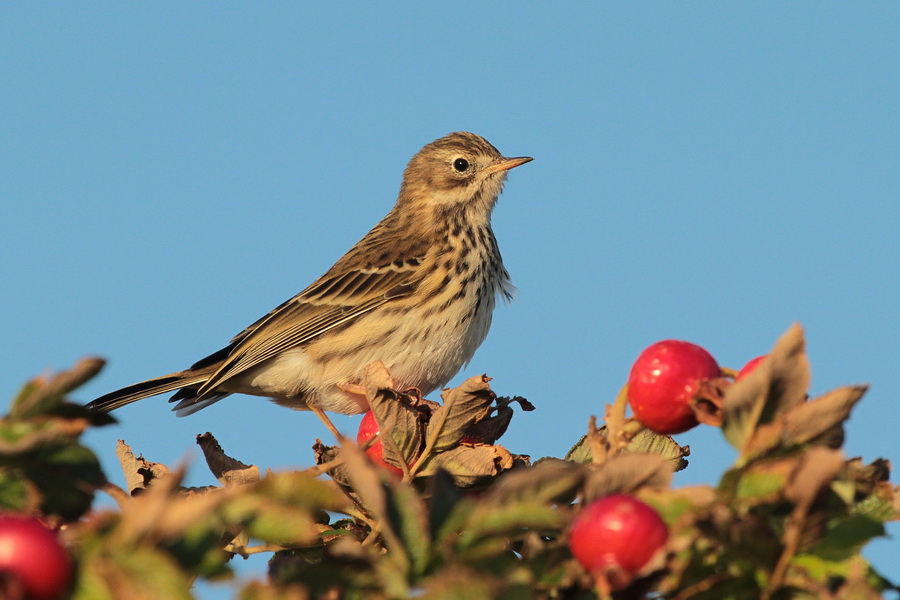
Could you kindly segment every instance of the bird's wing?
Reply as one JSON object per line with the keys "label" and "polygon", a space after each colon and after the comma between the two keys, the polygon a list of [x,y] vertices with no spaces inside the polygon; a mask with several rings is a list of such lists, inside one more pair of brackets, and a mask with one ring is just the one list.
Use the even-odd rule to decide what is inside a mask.
{"label": "bird's wing", "polygon": [[393,236],[378,236],[374,230],[325,274],[299,294],[278,307],[233,338],[231,345],[222,352],[224,361],[198,391],[198,397],[203,397],[223,382],[285,351],[305,344],[324,333],[351,322],[384,304],[413,292],[422,275],[421,265],[428,249],[428,245]]}

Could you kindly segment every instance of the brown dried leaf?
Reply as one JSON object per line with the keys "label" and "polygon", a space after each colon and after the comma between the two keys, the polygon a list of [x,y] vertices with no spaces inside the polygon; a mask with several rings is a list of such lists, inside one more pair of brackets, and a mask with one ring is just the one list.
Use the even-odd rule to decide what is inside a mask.
{"label": "brown dried leaf", "polygon": [[[658,434],[648,429],[644,428],[634,434],[626,447],[620,452],[627,453],[637,453],[656,454],[672,461],[675,472],[685,468],[689,462],[685,459],[690,455],[690,447],[678,445],[671,436]],[[592,448],[596,444],[592,444],[585,434],[567,453],[564,459],[583,464],[591,464],[593,455]],[[601,437],[605,435],[605,426],[601,426],[596,432]]]}
{"label": "brown dried leaf", "polygon": [[596,470],[589,474],[586,481],[584,495],[587,502],[612,494],[619,493],[631,494],[643,487],[658,488],[667,488],[670,484],[673,474],[673,467],[672,462],[655,454],[629,453],[612,456],[605,462],[597,466]]}
{"label": "brown dried leaf", "polygon": [[[628,387],[626,383],[621,389],[612,405],[606,404],[605,409],[606,437],[606,454],[616,454],[628,444],[628,437],[625,431],[626,416],[626,408],[628,404]],[[600,456],[599,448],[596,444],[596,440],[591,440],[594,463],[604,461],[606,456]],[[594,424],[590,423],[588,436],[589,440],[593,437]]]}
{"label": "brown dried leaf", "polygon": [[458,446],[445,452],[434,454],[427,458],[419,472],[420,476],[433,475],[439,468],[447,471],[453,478],[457,486],[468,487],[487,477],[492,477],[513,466],[514,458],[503,446],[477,445],[475,446]]}
{"label": "brown dried leaf", "polygon": [[27,384],[13,402],[9,417],[14,418],[26,418],[35,416],[53,408],[63,402],[66,394],[92,378],[104,367],[105,361],[98,357],[87,357],[79,360],[70,370],[60,372],[52,376],[43,376],[35,378]]}
{"label": "brown dried leaf", "polygon": [[[181,493],[169,499],[165,507],[154,525],[154,535],[164,538],[175,539],[182,537],[185,532],[208,516],[231,495],[221,488],[206,488],[202,493]],[[141,501],[154,490],[140,496]]]}
{"label": "brown dried leaf", "polygon": [[871,585],[871,579],[869,568],[864,558],[857,556],[851,559],[847,577],[841,587],[837,590],[834,600],[882,600],[884,595]]}
{"label": "brown dried leaf", "polygon": [[392,503],[395,498],[395,493],[397,489],[409,490],[409,484],[392,479],[387,483],[388,475],[373,465],[358,446],[348,443],[342,447],[341,453],[346,462],[347,471],[355,494],[361,501],[362,505],[375,517],[380,526],[380,533],[391,553],[393,562],[405,573],[410,569],[410,559],[407,548],[403,541],[405,532],[403,528],[407,523],[398,523]]}
{"label": "brown dried leaf", "polygon": [[867,386],[846,386],[831,391],[811,401],[794,406],[771,423],[758,427],[746,445],[744,452],[745,458],[753,458],[780,448],[789,448],[809,443],[822,445],[833,448],[839,448],[843,440],[843,423],[849,416],[851,410],[866,391]]}
{"label": "brown dried leaf", "polygon": [[[135,496],[131,501],[121,504],[121,520],[114,534],[116,544],[129,545],[134,544],[152,532],[178,493],[180,483],[184,475],[184,469],[180,468],[154,479],[154,484],[145,488],[135,488],[143,491]],[[121,442],[116,449],[121,461],[123,456],[127,460],[129,454],[133,457],[130,449]],[[143,463],[156,466],[155,463],[148,463],[141,456],[133,460],[136,465]],[[126,472],[126,478],[130,477]]]}
{"label": "brown dried leaf", "polygon": [[535,410],[535,406],[523,397],[518,396],[512,397],[496,397],[495,405],[488,417],[474,423],[466,432],[466,437],[473,439],[477,443],[493,444],[504,435],[511,421],[514,412],[511,406],[514,403],[518,403],[521,410],[528,412]]}
{"label": "brown dried leaf", "polygon": [[483,419],[472,424],[465,432],[464,438],[475,441],[473,443],[494,444],[505,433],[510,423],[514,413],[513,409],[508,406],[501,406],[496,409],[496,414]]}
{"label": "brown dried leaf", "polygon": [[341,448],[336,446],[327,446],[318,438],[312,448],[314,453],[316,464],[320,466],[330,464],[326,471],[331,478],[338,484],[346,487],[350,487],[350,482],[349,473],[341,457]]}
{"label": "brown dried leaf", "polygon": [[815,441],[827,436],[834,429],[842,430],[842,424],[849,416],[851,410],[867,390],[867,385],[841,387],[831,391],[808,402],[795,406],[784,415],[784,428],[785,442],[791,444],[802,444]]}
{"label": "brown dried leaf", "polygon": [[841,451],[822,447],[813,447],[801,455],[799,463],[796,469],[788,480],[784,490],[785,497],[797,506],[806,507],[810,506],[822,489],[829,484],[844,468],[845,461]]}
{"label": "brown dried leaf", "polygon": [[147,460],[141,455],[136,457],[129,446],[122,440],[117,441],[116,454],[124,472],[128,493],[133,494],[140,490],[147,489],[154,480],[164,479],[171,475],[170,471],[163,463],[154,463]]}
{"label": "brown dried leaf", "polygon": [[393,381],[382,363],[378,361],[367,367],[364,379],[367,399],[380,430],[384,448],[384,459],[388,463],[401,468],[412,463],[421,452],[423,443],[423,435],[418,411],[412,406],[412,398],[393,389]]}
{"label": "brown dried leaf", "polygon": [[382,483],[382,474],[367,458],[360,448],[354,444],[348,443],[341,447],[340,454],[345,461],[346,473],[354,491],[362,500],[367,510],[382,519],[386,513],[386,498]]}
{"label": "brown dried leaf", "polygon": [[197,436],[196,440],[204,455],[208,466],[215,477],[224,485],[238,485],[256,482],[260,480],[259,467],[252,465],[248,465],[226,455],[213,435],[209,432]]}
{"label": "brown dried leaf", "polygon": [[746,377],[730,386],[725,393],[724,406],[723,432],[727,440],[743,454],[757,427],[768,423],[791,408],[805,401],[810,378],[808,361],[806,357],[803,329],[795,323],[776,343],[766,359]]}
{"label": "brown dried leaf", "polygon": [[733,382],[721,376],[710,380],[702,380],[690,407],[696,419],[700,423],[714,427],[721,427],[723,419],[723,401],[725,393]]}
{"label": "brown dried leaf", "polygon": [[427,428],[427,444],[437,452],[441,452],[457,446],[470,427],[488,416],[495,395],[489,387],[490,378],[484,375],[469,378],[456,388],[444,390],[441,395],[444,404],[432,415]]}
{"label": "brown dried leaf", "polygon": [[770,365],[771,375],[771,386],[769,394],[779,400],[767,406],[772,412],[766,412],[763,416],[767,421],[789,408],[805,402],[810,381],[810,371],[809,362],[805,352],[805,341],[803,329],[800,325],[795,323],[776,343],[767,359]]}
{"label": "brown dried leaf", "polygon": [[[882,489],[883,484],[889,481],[891,468],[890,461],[880,458],[876,459],[868,465],[864,465],[861,458],[858,457],[847,461],[847,478],[854,483],[854,498],[862,498],[867,497],[877,490]],[[886,491],[890,495],[892,491],[891,485],[887,484]]]}

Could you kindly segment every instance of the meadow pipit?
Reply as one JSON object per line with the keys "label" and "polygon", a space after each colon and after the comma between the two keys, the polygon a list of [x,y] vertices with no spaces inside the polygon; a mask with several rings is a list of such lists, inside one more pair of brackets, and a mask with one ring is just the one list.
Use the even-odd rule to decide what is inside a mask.
{"label": "meadow pipit", "polygon": [[146,397],[177,390],[171,400],[179,417],[191,414],[233,393],[264,396],[285,407],[352,414],[369,410],[359,388],[365,368],[376,360],[385,364],[398,389],[417,388],[424,394],[445,385],[472,356],[488,332],[497,295],[510,296],[512,288],[491,227],[491,215],[509,169],[533,160],[529,157],[505,158],[481,136],[459,131],[426,145],[408,163],[395,207],[330,269],[307,288],[242,331],[225,347],[186,369],[128,386],[92,401],[88,406],[106,412]]}

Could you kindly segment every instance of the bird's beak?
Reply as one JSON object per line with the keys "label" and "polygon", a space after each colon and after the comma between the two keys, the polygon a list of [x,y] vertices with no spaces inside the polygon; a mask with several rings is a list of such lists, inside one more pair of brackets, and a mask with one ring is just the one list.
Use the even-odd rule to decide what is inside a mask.
{"label": "bird's beak", "polygon": [[483,171],[487,173],[492,173],[506,171],[526,163],[532,161],[533,157],[518,157],[512,158],[500,157]]}

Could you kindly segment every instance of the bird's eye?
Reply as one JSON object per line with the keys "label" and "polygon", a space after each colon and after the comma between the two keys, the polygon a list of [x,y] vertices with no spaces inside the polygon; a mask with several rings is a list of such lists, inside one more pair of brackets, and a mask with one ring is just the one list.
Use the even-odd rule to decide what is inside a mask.
{"label": "bird's eye", "polygon": [[469,169],[470,162],[463,158],[458,158],[454,160],[453,165],[454,169],[459,172],[464,172]]}

